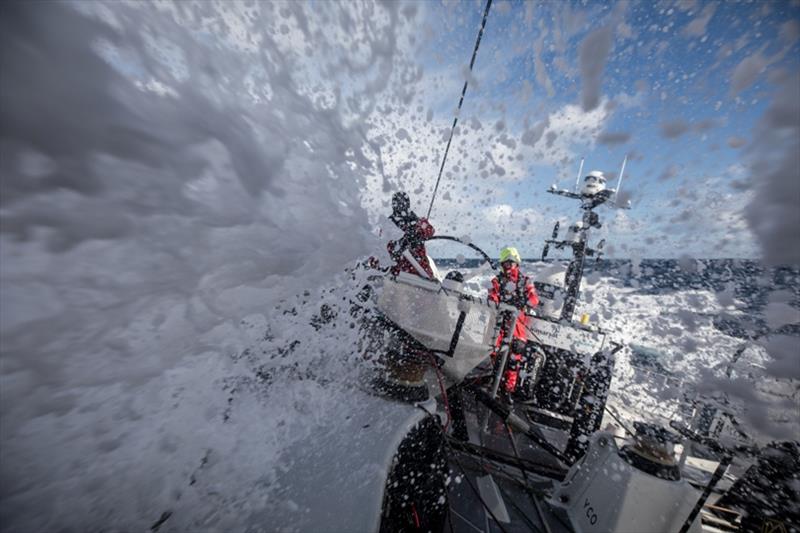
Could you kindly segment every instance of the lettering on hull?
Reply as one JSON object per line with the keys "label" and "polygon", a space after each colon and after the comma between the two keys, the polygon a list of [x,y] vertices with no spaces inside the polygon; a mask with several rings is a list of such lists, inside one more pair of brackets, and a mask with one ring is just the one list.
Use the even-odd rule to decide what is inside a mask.
{"label": "lettering on hull", "polygon": [[588,499],[586,499],[584,505],[585,514],[591,525],[595,525],[598,521],[598,517],[594,509],[591,505]]}
{"label": "lettering on hull", "polygon": [[588,331],[552,322],[538,318],[532,317],[529,326],[535,337],[531,340],[553,347],[574,352],[583,355],[591,356],[598,352],[602,349],[605,339],[605,333]]}

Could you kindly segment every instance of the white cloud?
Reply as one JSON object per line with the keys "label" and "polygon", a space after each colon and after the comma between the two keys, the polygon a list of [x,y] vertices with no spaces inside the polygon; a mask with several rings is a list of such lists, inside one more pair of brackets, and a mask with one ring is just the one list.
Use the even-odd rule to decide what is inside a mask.
{"label": "white cloud", "polygon": [[[531,146],[523,142],[526,132],[503,128],[498,132],[496,120],[475,121],[462,117],[453,140],[436,200],[435,217],[445,227],[463,227],[476,225],[464,214],[500,203],[511,185],[531,178],[531,167],[556,169],[556,179],[572,178],[579,149],[591,150],[610,112],[605,104],[587,113],[578,105],[566,105],[549,115],[542,125],[541,137]],[[449,131],[448,117],[438,117],[429,123],[422,121],[417,113],[387,116],[378,112],[373,115],[369,139],[380,153],[381,167],[376,167],[377,172],[368,179],[363,199],[375,221],[386,212],[391,191],[400,188],[409,192],[421,216],[427,209],[436,180]],[[408,139],[398,139],[395,134],[400,129],[408,132]]]}
{"label": "white cloud", "polygon": [[[535,155],[542,164],[553,166],[558,169],[560,177],[566,177],[572,170],[571,164],[575,159],[579,148],[591,149],[602,130],[603,125],[611,113],[604,105],[600,105],[591,111],[586,112],[578,105],[565,105],[549,116],[549,126],[545,129],[543,137],[536,145]],[[552,140],[548,142],[548,134]]]}

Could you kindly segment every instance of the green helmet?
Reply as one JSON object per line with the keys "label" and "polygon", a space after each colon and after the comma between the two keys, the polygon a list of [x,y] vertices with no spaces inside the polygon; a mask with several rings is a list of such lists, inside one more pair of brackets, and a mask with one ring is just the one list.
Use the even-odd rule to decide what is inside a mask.
{"label": "green helmet", "polygon": [[501,250],[499,259],[501,264],[507,261],[512,261],[519,265],[521,264],[521,259],[519,253],[516,248],[512,247],[507,247]]}

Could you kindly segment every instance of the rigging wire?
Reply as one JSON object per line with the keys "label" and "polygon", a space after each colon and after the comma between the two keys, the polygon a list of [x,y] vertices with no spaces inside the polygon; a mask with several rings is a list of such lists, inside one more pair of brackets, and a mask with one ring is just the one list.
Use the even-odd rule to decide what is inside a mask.
{"label": "rigging wire", "polygon": [[[491,475],[492,468],[495,473],[516,484],[531,497],[535,494],[541,497],[546,497],[548,494],[544,492],[540,492],[531,487],[530,480],[525,476],[525,482],[518,479],[517,476],[511,474],[491,460],[485,456],[478,449],[477,453],[460,451],[474,459],[476,454],[482,468]],[[531,519],[513,500],[506,492],[501,485],[497,484],[497,488],[505,496],[505,500],[513,506],[523,519],[530,527],[532,532],[538,530],[534,525]],[[516,468],[524,474],[526,467],[521,463],[521,459],[518,454],[516,458],[518,463]],[[453,457],[466,479],[466,471],[459,461]],[[446,445],[451,452],[460,453],[452,448],[451,442],[447,440]],[[462,520],[466,519],[458,515]]]}
{"label": "rigging wire", "polygon": [[613,419],[624,429],[629,436],[634,436],[636,433],[630,430],[626,424],[621,420],[621,416],[618,417],[614,410],[610,406],[606,405],[605,407],[605,411],[610,414]]}
{"label": "rigging wire", "polygon": [[484,508],[486,510],[502,533],[508,533],[496,516],[489,505],[485,502],[478,489],[473,484],[466,472],[464,468],[455,456],[452,457],[468,484],[470,488],[478,499]]}
{"label": "rigging wire", "polygon": [[533,522],[525,513],[514,501],[508,493],[497,483],[497,487],[502,496],[504,496],[504,501],[511,505],[523,519],[530,529],[530,531],[535,531],[538,529]]}
{"label": "rigging wire", "polygon": [[449,498],[447,498],[448,519],[447,520],[449,527],[449,532],[451,533],[455,533],[453,527],[453,515],[454,511],[453,511],[451,503],[449,502]]}
{"label": "rigging wire", "polygon": [[[429,208],[427,213],[426,218],[430,218],[430,216],[447,157],[460,112],[464,99],[468,84],[468,78],[464,84],[450,133],[445,151],[443,157]],[[469,72],[472,73],[473,67],[484,30],[490,9],[492,0],[487,0],[486,6],[484,11],[480,29],[477,38],[469,66]]]}
{"label": "rigging wire", "polygon": [[452,513],[456,515],[459,518],[467,525],[479,533],[488,533],[481,529],[470,521],[470,520],[454,510],[452,510]]}
{"label": "rigging wire", "polygon": [[[528,495],[545,529],[546,533],[551,533],[551,530],[545,518],[538,502],[533,494],[528,487],[530,483],[526,472],[521,463],[518,448],[514,439],[510,425],[506,422],[505,427],[515,456],[520,463],[520,470],[523,476],[525,483],[525,491]],[[526,520],[529,520],[526,515]]]}
{"label": "rigging wire", "polygon": [[447,417],[447,420],[442,429],[446,433],[449,426],[452,420],[452,417],[448,399],[447,393],[442,380],[441,376],[441,372],[434,359],[434,355],[430,354],[429,355],[432,367],[435,371],[436,375],[443,401]]}

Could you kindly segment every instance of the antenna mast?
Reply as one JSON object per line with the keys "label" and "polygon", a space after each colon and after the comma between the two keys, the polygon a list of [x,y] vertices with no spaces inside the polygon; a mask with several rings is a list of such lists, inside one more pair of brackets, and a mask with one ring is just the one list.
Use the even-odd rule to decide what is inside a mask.
{"label": "antenna mast", "polygon": [[627,160],[627,154],[626,154],[623,161],[620,173],[618,180],[617,186],[615,190],[613,203],[617,205],[617,198],[619,193],[624,172]]}
{"label": "antenna mast", "polygon": [[586,159],[582,157],[578,173],[576,179],[575,187],[573,192],[577,193],[578,191],[579,181],[582,174],[582,170],[584,165],[584,160]]}
{"label": "antenna mast", "polygon": [[[594,209],[610,200],[613,194],[615,200],[618,190],[604,189],[594,193],[585,193],[572,192],[566,189],[559,190],[554,185],[546,192],[578,200],[583,214],[581,222],[573,226],[574,237],[566,240],[557,240],[557,224],[554,230],[552,238],[547,240],[542,255],[543,261],[547,254],[552,243],[558,250],[569,246],[573,253],[573,257],[568,266],[565,275],[565,297],[560,320],[572,321],[580,290],[580,286],[586,257],[599,257],[602,252],[604,241],[600,242],[597,247],[593,249],[588,246],[589,233],[591,228],[600,228],[601,224],[598,215]],[[623,162],[618,183],[619,188],[627,159],[627,155]],[[613,202],[609,202],[616,207],[623,207]],[[582,158],[581,165],[581,171],[584,163]]]}

